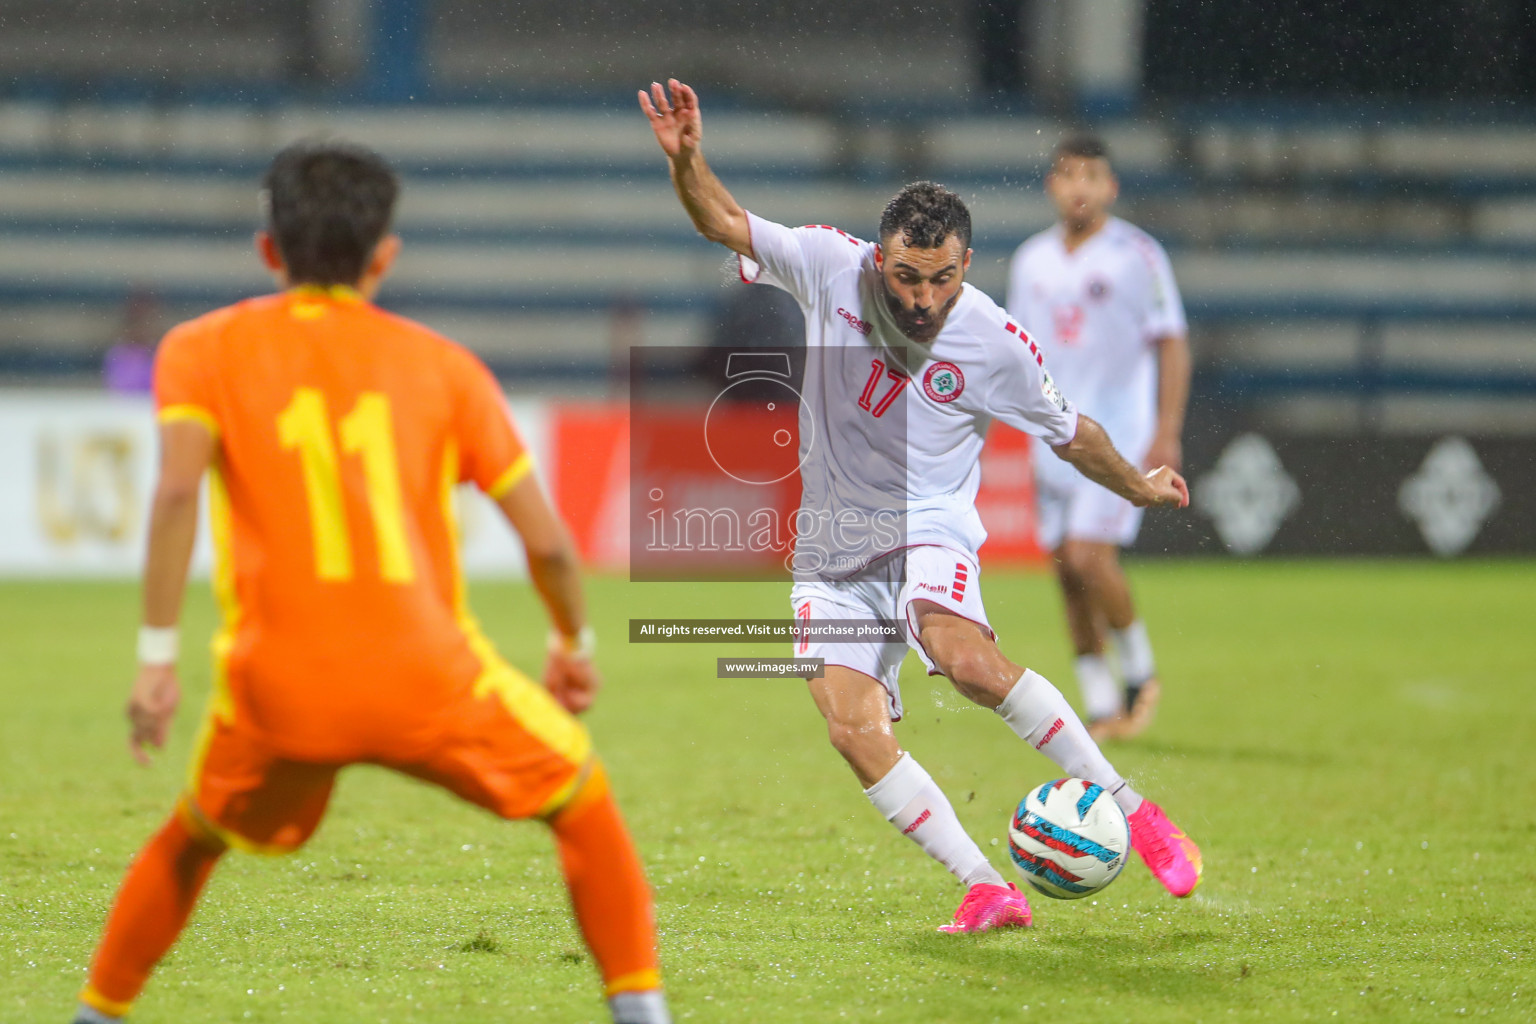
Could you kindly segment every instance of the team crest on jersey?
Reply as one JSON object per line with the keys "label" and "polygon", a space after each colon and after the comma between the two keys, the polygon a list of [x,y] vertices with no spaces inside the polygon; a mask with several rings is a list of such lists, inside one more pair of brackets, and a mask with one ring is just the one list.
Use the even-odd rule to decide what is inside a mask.
{"label": "team crest on jersey", "polygon": [[1061,411],[1065,412],[1067,408],[1067,402],[1059,388],[1055,383],[1048,371],[1042,371],[1042,392],[1047,400]]}
{"label": "team crest on jersey", "polygon": [[1095,301],[1102,301],[1107,298],[1110,292],[1110,284],[1104,277],[1094,277],[1087,283],[1086,291],[1089,298]]}
{"label": "team crest on jersey", "polygon": [[935,402],[948,403],[959,397],[964,389],[965,383],[963,375],[959,367],[949,362],[938,362],[928,368],[923,377],[923,389],[927,396]]}

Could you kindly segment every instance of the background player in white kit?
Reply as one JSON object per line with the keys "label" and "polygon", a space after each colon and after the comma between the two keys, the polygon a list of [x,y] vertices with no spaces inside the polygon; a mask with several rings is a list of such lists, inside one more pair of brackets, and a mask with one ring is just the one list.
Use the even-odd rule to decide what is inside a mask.
{"label": "background player in white kit", "polygon": [[[1058,211],[1058,224],[1024,241],[1012,258],[1007,310],[1030,327],[1063,391],[1103,426],[1117,449],[1146,469],[1162,465],[1181,469],[1181,434],[1189,388],[1190,364],[1185,316],[1168,258],[1160,245],[1142,230],[1107,213],[1119,191],[1103,142],[1089,135],[1065,138],[1055,149],[1045,186]],[[1143,510],[1094,483],[1034,442],[1041,545],[1053,554],[1076,658],[1075,667],[1092,735],[1097,739],[1133,737],[1149,726],[1161,694],[1151,647],[1119,561],[1119,550],[1136,540]],[[1105,656],[1106,636],[1112,641],[1122,679],[1117,681]]]}
{"label": "background player in white kit", "polygon": [[[909,643],[932,673],[943,673],[966,698],[996,711],[1018,735],[1070,773],[1102,785],[1129,814],[1134,848],[1170,893],[1186,897],[1200,881],[1200,851],[1155,805],[1132,790],[1103,756],[1069,705],[1046,679],[1011,662],[999,652],[981,600],[976,549],[986,536],[974,507],[984,432],[992,417],[1046,439],[1060,456],[1138,504],[1186,505],[1188,489],[1168,467],[1143,475],[1116,453],[1103,431],[1056,391],[1034,343],[994,302],[962,281],[970,259],[970,216],[957,196],[929,182],[906,187],[891,201],[881,219],[881,242],[868,244],[831,227],[787,228],[745,212],[708,168],[701,153],[702,126],[697,96],[676,80],[638,95],[666,156],[678,195],[699,233],[740,254],[743,278],[775,284],[796,296],[806,316],[808,355],[801,401],[802,515],[829,517],[843,528],[797,539],[793,604],[800,619],[891,619],[907,625],[906,641],[880,644],[797,644],[797,654],[826,658],[826,676],[808,681],[834,746],[847,760],[876,809],[969,888],[947,931],[976,931],[1030,923],[1028,900],[998,873],[961,825],[935,782],[897,743],[890,725],[902,715],[896,675]],[[900,521],[896,537],[878,521],[893,512]]]}

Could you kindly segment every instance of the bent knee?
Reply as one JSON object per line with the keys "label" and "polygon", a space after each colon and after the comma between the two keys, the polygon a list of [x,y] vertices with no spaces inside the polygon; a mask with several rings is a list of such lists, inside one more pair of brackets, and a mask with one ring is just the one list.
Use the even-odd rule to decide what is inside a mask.
{"label": "bent knee", "polygon": [[975,679],[985,670],[988,654],[979,634],[966,634],[947,624],[923,630],[920,635],[924,650],[937,669],[957,685],[964,685]]}
{"label": "bent knee", "polygon": [[863,787],[867,788],[883,778],[901,757],[900,748],[888,724],[864,723],[860,724],[828,721],[828,734],[832,745],[854,772]]}
{"label": "bent knee", "polygon": [[889,734],[874,723],[836,720],[829,720],[827,724],[829,740],[832,746],[847,758],[867,749],[878,747],[883,736]]}
{"label": "bent knee", "polygon": [[991,639],[979,633],[957,633],[952,630],[937,629],[923,634],[924,647],[937,670],[946,676],[962,696],[975,703],[988,707],[995,707],[1005,698],[1021,671],[1003,656]]}
{"label": "bent knee", "polygon": [[1055,553],[1054,562],[1057,577],[1064,589],[1080,591],[1087,587],[1098,571],[1097,559],[1089,552],[1076,545],[1066,544]]}

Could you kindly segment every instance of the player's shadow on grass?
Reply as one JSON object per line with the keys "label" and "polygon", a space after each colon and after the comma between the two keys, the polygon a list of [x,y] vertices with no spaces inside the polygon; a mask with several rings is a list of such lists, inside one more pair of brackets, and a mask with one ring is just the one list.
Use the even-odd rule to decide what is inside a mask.
{"label": "player's shadow on grass", "polygon": [[1150,934],[1140,922],[1121,933],[1054,931],[1049,925],[974,936],[924,934],[913,937],[906,944],[911,953],[951,965],[957,975],[998,978],[1024,975],[1057,979],[1089,974],[1094,985],[1147,995],[1150,980],[1156,977],[1158,986],[1194,995],[1217,992],[1227,983],[1213,972],[1210,965],[1222,959],[1225,937],[1208,928],[1186,927]]}
{"label": "player's shadow on grass", "polygon": [[1106,751],[1111,757],[1119,751],[1147,753],[1165,757],[1222,762],[1235,762],[1266,765],[1277,765],[1294,768],[1320,768],[1334,762],[1334,757],[1315,751],[1237,745],[1227,746],[1139,738],[1131,742],[1107,746]]}

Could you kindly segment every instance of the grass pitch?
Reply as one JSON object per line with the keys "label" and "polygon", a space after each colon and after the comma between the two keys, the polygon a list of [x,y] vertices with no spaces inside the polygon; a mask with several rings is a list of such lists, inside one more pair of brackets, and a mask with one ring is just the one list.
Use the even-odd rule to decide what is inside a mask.
{"label": "grass pitch", "polygon": [[[1161,718],[1145,738],[1110,749],[1112,761],[1202,843],[1207,878],[1192,900],[1169,899],[1137,862],[1099,898],[1061,904],[1038,897],[1035,929],[975,937],[935,934],[961,897],[957,884],[876,816],[826,739],[800,683],[714,680],[715,656],[782,653],[771,648],[624,644],[629,616],[787,616],[784,588],[772,585],[636,585],[597,579],[590,588],[609,686],[590,721],[656,886],[665,967],[677,1019],[693,1021],[1124,1021],[1536,1019],[1536,822],[1535,565],[1144,563],[1132,571],[1166,684]],[[190,930],[153,979],[134,1020],[142,1024],[207,1021],[404,1022],[604,1021],[594,970],[569,920],[548,837],[537,824],[506,824],[415,783],[362,767],[344,774],[327,821],[311,845],[288,859],[226,857]],[[213,627],[207,591],[194,589],[186,618],[185,707],[169,751],[148,771],[129,761],[120,711],[131,669],[136,591],[129,584],[33,583],[0,587],[0,1022],[64,1022],[123,866],[165,815],[178,791],[209,673],[195,638]],[[949,792],[962,819],[985,846],[1002,836],[1010,806],[1055,768],[909,658],[900,738]],[[1057,599],[1046,576],[988,573],[984,595],[1006,651],[1074,691]],[[516,585],[480,585],[473,596],[483,623],[513,660],[533,669],[545,626],[530,592]]]}

